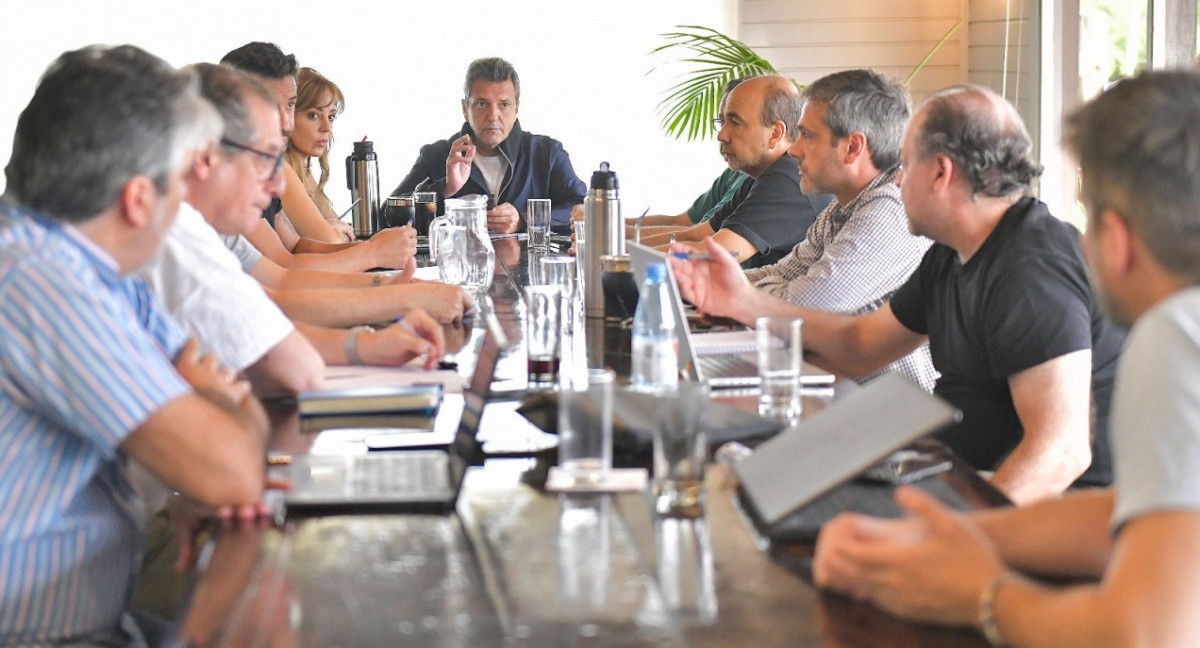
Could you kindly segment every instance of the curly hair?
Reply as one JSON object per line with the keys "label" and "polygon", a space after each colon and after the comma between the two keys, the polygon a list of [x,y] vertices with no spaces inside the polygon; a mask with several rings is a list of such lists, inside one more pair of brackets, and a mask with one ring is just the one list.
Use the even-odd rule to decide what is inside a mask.
{"label": "curly hair", "polygon": [[974,194],[995,197],[1030,194],[1034,180],[1042,174],[1042,167],[1032,156],[1032,140],[1015,108],[991,89],[974,85],[962,85],[945,89],[925,99],[918,109],[925,117],[916,136],[916,153],[922,161],[938,153],[949,157],[970,185]]}

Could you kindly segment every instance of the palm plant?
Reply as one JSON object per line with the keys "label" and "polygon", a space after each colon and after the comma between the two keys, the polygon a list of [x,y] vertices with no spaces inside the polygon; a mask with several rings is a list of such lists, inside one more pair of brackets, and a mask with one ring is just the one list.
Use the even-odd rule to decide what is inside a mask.
{"label": "palm plant", "polygon": [[[681,24],[678,31],[660,35],[668,42],[652,50],[652,54],[683,49],[687,54],[675,62],[692,64],[694,69],[669,88],[657,108],[664,132],[669,136],[690,141],[706,139],[712,135],[711,122],[718,112],[721,94],[726,84],[734,78],[776,73],[774,66],[743,43],[708,27]],[[937,51],[962,24],[961,20],[953,25],[908,75],[905,82],[909,83]]]}

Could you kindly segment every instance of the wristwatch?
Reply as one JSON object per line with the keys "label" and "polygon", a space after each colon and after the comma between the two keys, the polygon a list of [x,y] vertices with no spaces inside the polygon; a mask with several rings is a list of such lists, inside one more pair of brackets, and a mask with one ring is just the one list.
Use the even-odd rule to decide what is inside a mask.
{"label": "wristwatch", "polygon": [[363,363],[357,348],[357,341],[360,334],[364,332],[371,333],[375,331],[374,327],[363,325],[351,328],[348,333],[344,342],[344,351],[349,365],[356,366],[361,366]]}

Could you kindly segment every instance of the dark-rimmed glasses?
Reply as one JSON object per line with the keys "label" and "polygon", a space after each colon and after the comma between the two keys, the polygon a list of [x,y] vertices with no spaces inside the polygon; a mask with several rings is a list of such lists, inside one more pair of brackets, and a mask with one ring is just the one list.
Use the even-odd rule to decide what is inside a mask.
{"label": "dark-rimmed glasses", "polygon": [[253,147],[233,141],[227,138],[221,138],[220,143],[225,146],[245,152],[254,154],[256,157],[256,166],[264,176],[263,180],[273,180],[278,174],[282,168],[285,161],[285,152],[281,152],[277,154],[268,153],[257,149]]}

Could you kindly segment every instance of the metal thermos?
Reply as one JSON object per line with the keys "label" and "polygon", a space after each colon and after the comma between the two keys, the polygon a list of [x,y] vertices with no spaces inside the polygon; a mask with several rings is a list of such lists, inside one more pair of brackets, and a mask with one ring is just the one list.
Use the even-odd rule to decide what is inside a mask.
{"label": "metal thermos", "polygon": [[373,149],[373,142],[364,140],[353,143],[353,153],[346,158],[346,177],[352,200],[355,201],[352,214],[352,224],[357,238],[366,239],[373,235],[380,227],[379,219],[380,211],[380,196],[377,157]]}
{"label": "metal thermos", "polygon": [[617,175],[611,171],[607,162],[602,162],[591,178],[590,188],[584,202],[585,236],[584,282],[586,315],[590,318],[604,318],[606,309],[602,276],[603,270],[601,261],[602,257],[625,254],[624,226],[621,214]]}

